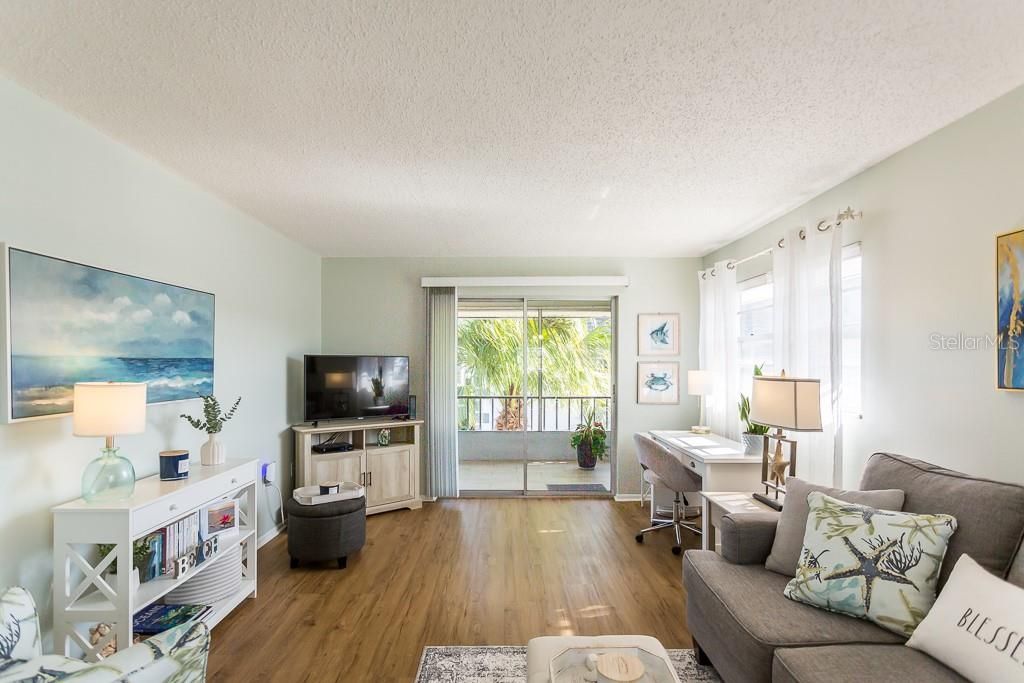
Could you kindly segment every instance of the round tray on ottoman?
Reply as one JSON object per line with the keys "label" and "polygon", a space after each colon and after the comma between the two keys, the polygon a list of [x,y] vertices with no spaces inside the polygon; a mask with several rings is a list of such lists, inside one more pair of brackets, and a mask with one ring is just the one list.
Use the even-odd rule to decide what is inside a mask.
{"label": "round tray on ottoman", "polygon": [[359,550],[365,544],[366,513],[366,501],[364,497],[330,502],[314,505],[303,505],[292,498],[285,499],[285,507],[288,517],[288,549],[293,569],[301,561],[317,562],[335,560],[340,568],[345,568],[348,555]]}

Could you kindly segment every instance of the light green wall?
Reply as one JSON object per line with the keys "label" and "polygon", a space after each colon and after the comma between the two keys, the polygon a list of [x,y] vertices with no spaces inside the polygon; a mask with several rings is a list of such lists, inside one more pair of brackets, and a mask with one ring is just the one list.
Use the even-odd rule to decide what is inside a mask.
{"label": "light green wall", "polygon": [[[301,354],[320,348],[320,258],[189,183],[10,82],[0,79],[0,238],[13,246],[209,292],[216,294],[215,391],[222,398],[244,396],[239,412],[221,435],[232,456],[277,462],[283,475],[282,488],[289,492],[291,453],[290,422],[301,419]],[[0,586],[19,584],[31,589],[46,625],[51,620],[52,526],[50,507],[80,496],[80,477],[87,463],[98,455],[102,440],[72,437],[70,416],[0,426],[0,549]],[[203,437],[177,417],[180,412],[201,410],[198,400],[149,406],[147,433],[119,438],[122,453],[130,456],[139,477],[156,473],[159,450],[188,447],[196,458]],[[260,534],[271,531],[279,498],[260,494]]]}
{"label": "light green wall", "polygon": [[[682,342],[680,360],[682,373],[697,366],[698,312],[697,272],[701,264],[700,259],[450,258],[334,258],[323,261],[323,349],[325,353],[378,353],[410,356],[412,393],[421,398],[420,414],[424,414],[426,351],[425,298],[419,280],[423,276],[627,275],[631,283],[628,288],[548,291],[524,288],[508,293],[538,297],[561,294],[572,296],[619,296],[619,319],[617,388],[619,419],[617,478],[619,495],[639,493],[639,471],[632,442],[632,433],[649,429],[679,429],[697,423],[697,402],[682,391],[680,406],[643,406],[636,404],[637,314],[647,312],[681,312]],[[495,290],[474,290],[466,295],[495,295]]]}
{"label": "light green wall", "polygon": [[[849,205],[864,212],[864,218],[853,225],[844,241],[862,241],[864,272],[863,309],[863,421],[848,420],[845,444],[845,485],[856,485],[868,455],[880,449],[897,452],[975,474],[1024,483],[1024,460],[1019,455],[1024,395],[995,391],[995,349],[944,351],[931,349],[931,334],[995,335],[995,235],[1024,225],[1024,185],[1020,168],[1024,153],[1024,88],[1020,88],[832,189],[750,235],[707,256],[704,263],[749,255],[774,245],[789,227],[814,225]],[[741,277],[770,267],[770,259],[761,259],[740,271]]]}

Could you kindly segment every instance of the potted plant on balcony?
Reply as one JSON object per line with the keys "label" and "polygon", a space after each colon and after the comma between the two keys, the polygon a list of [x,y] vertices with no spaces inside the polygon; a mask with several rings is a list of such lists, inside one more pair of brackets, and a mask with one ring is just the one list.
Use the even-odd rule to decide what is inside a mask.
{"label": "potted plant on balcony", "polygon": [[[738,405],[740,419],[746,425],[742,438],[745,448],[744,452],[748,455],[756,455],[762,453],[764,436],[770,430],[767,426],[751,422],[750,417],[751,406],[749,397],[741,393]],[[762,376],[763,363],[754,367],[753,376]]]}
{"label": "potted plant on balcony", "polygon": [[576,450],[578,466],[582,469],[594,469],[598,460],[603,460],[607,454],[607,433],[602,423],[595,420],[595,411],[591,410],[584,415],[582,423],[578,424],[571,437],[570,444]]}

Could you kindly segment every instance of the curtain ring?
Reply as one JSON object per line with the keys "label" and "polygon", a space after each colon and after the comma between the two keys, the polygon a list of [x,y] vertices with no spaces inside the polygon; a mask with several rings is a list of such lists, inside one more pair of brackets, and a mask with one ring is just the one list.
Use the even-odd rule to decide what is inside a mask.
{"label": "curtain ring", "polygon": [[737,264],[733,261],[728,261],[726,267],[730,270],[735,270]]}
{"label": "curtain ring", "polygon": [[707,271],[702,271],[701,274],[701,278],[702,280],[706,280],[707,276]]}
{"label": "curtain ring", "polygon": [[805,240],[806,238],[806,232],[804,229],[800,229],[799,234],[799,236],[801,240]]}
{"label": "curtain ring", "polygon": [[821,220],[816,227],[819,232],[826,232],[834,226],[831,224],[827,224],[825,220]]}
{"label": "curtain ring", "polygon": [[778,240],[777,245],[779,249],[785,248],[784,242],[784,238],[782,238]]}
{"label": "curtain ring", "polygon": [[716,268],[713,267],[711,270],[711,275],[712,277],[716,276]]}

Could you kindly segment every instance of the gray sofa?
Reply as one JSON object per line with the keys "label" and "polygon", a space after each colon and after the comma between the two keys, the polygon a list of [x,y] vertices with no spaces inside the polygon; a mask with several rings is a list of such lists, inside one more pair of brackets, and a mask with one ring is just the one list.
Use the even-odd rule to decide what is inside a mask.
{"label": "gray sofa", "polygon": [[[904,646],[905,639],[870,622],[836,614],[791,601],[783,596],[783,589],[790,578],[763,567],[774,540],[778,512],[729,515],[721,523],[721,554],[711,551],[686,551],[683,560],[683,578],[686,591],[687,623],[699,661],[712,663],[725,683],[789,683],[861,681],[928,681],[932,682],[965,681],[961,676],[923,653]],[[940,576],[939,591],[960,555],[968,554],[994,574],[1024,588],[1024,552],[1020,551],[1024,528],[1024,486],[981,479],[897,455],[877,453],[869,459],[860,486],[863,491],[897,487],[905,492],[904,510],[922,513],[948,513],[958,518],[958,529],[951,541]]]}

